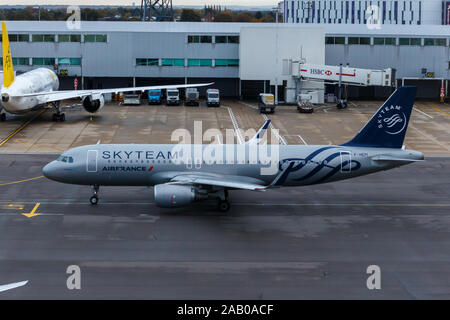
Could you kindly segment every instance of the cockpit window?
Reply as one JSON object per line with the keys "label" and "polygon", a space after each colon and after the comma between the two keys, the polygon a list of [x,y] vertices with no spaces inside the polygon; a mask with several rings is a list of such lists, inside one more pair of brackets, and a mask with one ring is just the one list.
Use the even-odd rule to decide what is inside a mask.
{"label": "cockpit window", "polygon": [[62,155],[58,157],[56,161],[59,161],[69,163],[73,163],[73,157],[69,156],[66,156]]}

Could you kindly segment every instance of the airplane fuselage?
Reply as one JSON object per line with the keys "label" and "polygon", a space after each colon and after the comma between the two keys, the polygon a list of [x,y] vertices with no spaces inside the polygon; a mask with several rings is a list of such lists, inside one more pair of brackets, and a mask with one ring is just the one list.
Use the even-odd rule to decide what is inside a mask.
{"label": "airplane fuselage", "polygon": [[[67,157],[66,161],[53,161],[44,168],[44,174],[53,180],[65,183],[84,185],[123,186],[152,186],[169,182],[174,176],[196,174],[217,175],[219,180],[221,175],[242,177],[256,184],[269,185],[278,177],[277,186],[299,186],[323,183],[352,178],[404,165],[423,158],[423,154],[416,151],[397,149],[333,146],[308,146],[286,145],[265,146],[233,145],[157,145],[122,144],[124,145],[91,145],[74,148],[64,153],[61,157]],[[404,161],[379,161],[380,156],[406,160]]]}
{"label": "airplane fuselage", "polygon": [[20,75],[16,76],[14,82],[8,87],[1,87],[2,104],[5,110],[10,113],[15,114],[25,113],[34,109],[42,104],[38,97],[20,97],[23,95],[42,92],[56,91],[59,87],[59,80],[54,71],[46,68],[39,68]]}

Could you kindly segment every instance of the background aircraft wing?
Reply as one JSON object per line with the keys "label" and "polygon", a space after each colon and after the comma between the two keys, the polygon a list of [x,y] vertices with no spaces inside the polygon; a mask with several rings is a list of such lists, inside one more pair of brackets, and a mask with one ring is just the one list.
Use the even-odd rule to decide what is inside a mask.
{"label": "background aircraft wing", "polygon": [[241,176],[224,175],[214,174],[182,174],[172,178],[170,184],[195,185],[203,185],[234,189],[239,189],[257,191],[262,191],[266,189],[266,187],[263,182],[257,179]]}
{"label": "background aircraft wing", "polygon": [[96,95],[109,93],[113,93],[139,91],[143,92],[148,90],[163,89],[172,89],[183,88],[198,87],[209,86],[215,83],[203,83],[201,84],[190,84],[168,85],[153,86],[135,87],[122,88],[104,89],[80,90],[57,91],[43,92],[13,96],[11,97],[37,97],[41,104],[46,103],[59,101],[76,98],[81,98],[92,95]]}

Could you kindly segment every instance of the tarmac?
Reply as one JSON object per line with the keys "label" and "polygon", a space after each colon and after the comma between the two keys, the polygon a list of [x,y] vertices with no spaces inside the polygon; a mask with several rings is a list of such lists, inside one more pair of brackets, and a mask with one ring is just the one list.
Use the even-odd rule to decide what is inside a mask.
{"label": "tarmac", "polygon": [[[254,108],[255,104],[230,101],[218,108],[144,106],[136,107],[108,106],[92,117],[82,110],[66,112],[66,123],[52,123],[50,111],[40,115],[5,142],[9,136],[32,117],[12,116],[0,126],[0,185],[0,286],[27,280],[27,285],[0,293],[0,299],[96,299],[409,299],[450,299],[450,197],[449,106],[429,103],[418,103],[412,118],[406,142],[408,148],[425,152],[427,161],[342,182],[298,188],[283,188],[263,192],[231,191],[232,209],[226,214],[217,212],[215,202],[203,202],[177,209],[161,209],[154,206],[153,189],[138,187],[101,187],[99,206],[91,206],[88,201],[92,191],[89,187],[59,184],[42,177],[41,168],[60,152],[72,146],[98,142],[107,143],[169,143],[173,128],[193,128],[193,120],[203,120],[203,128],[258,128],[265,119]],[[287,144],[318,144],[341,143],[351,138],[375,111],[379,103],[359,103],[341,112],[330,106],[319,107],[313,115],[298,114],[292,107],[279,107],[275,115],[267,115]],[[81,271],[81,290],[69,290],[67,267],[77,265]],[[369,290],[367,267],[377,265],[381,272],[381,289]]]}

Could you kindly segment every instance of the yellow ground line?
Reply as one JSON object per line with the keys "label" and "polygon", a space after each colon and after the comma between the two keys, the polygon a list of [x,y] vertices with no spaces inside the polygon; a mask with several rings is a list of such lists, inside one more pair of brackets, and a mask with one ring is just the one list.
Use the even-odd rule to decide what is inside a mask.
{"label": "yellow ground line", "polygon": [[431,108],[439,112],[448,116],[450,116],[450,113],[447,112],[439,109],[439,108],[432,106],[428,106]]}
{"label": "yellow ground line", "polygon": [[6,138],[0,142],[0,147],[2,146],[12,138],[18,133],[22,130],[30,123],[45,112],[46,110],[44,109],[38,113],[26,122],[23,124]]}
{"label": "yellow ground line", "polygon": [[4,186],[9,185],[17,184],[30,181],[37,180],[45,177],[43,176],[40,176],[36,177],[28,179],[21,180],[4,183],[1,183],[0,186]]}

